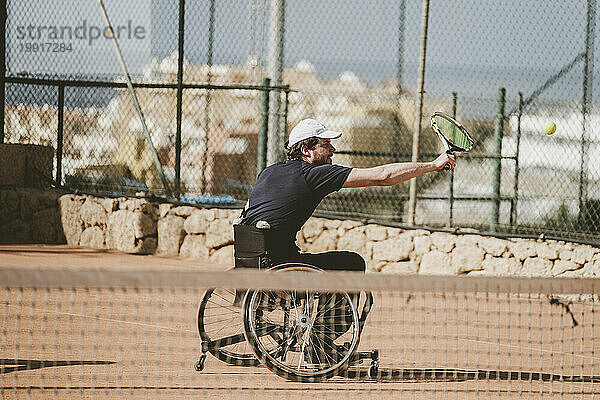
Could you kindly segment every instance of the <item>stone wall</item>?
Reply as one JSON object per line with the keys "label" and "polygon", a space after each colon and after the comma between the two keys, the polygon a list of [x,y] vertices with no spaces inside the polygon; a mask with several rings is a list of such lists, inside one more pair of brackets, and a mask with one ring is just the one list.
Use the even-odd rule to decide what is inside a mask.
{"label": "stone wall", "polygon": [[0,146],[0,186],[11,187],[37,187],[39,188],[48,186],[48,180],[52,178],[52,172],[54,149],[50,146],[44,146],[28,144],[11,144],[2,143]]}
{"label": "stone wall", "polygon": [[[298,234],[298,244],[303,251],[317,252],[340,249],[356,251],[364,257],[371,272],[410,274],[546,276],[593,277],[600,276],[600,248],[560,241],[524,239],[502,239],[474,234],[461,235],[423,230],[407,230],[347,220],[343,221],[312,217]],[[144,199],[104,198],[67,194],[58,199],[64,236],[69,245],[97,248],[108,248],[128,252],[206,259],[222,264],[233,265],[233,252],[232,221],[239,216],[239,210],[211,209],[154,203]]]}
{"label": "stone wall", "polygon": [[26,188],[16,188],[14,189],[0,189],[0,244],[42,243],[47,244],[57,244],[64,243],[65,239],[62,231],[61,222],[58,206],[58,200],[62,193],[58,191],[50,190],[44,191]]}

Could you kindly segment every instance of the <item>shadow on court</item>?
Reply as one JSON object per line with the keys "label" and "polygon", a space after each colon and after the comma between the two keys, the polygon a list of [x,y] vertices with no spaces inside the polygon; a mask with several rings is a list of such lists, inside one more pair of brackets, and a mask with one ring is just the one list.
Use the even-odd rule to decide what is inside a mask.
{"label": "shadow on court", "polygon": [[373,380],[383,382],[420,382],[427,381],[450,382],[459,382],[473,380],[527,381],[537,381],[548,382],[552,381],[563,382],[581,382],[600,383],[600,376],[570,375],[564,375],[534,372],[512,371],[470,370],[446,369],[392,369],[380,368],[377,376],[370,378],[366,370],[348,370],[342,375],[347,378],[361,380]]}
{"label": "shadow on court", "polygon": [[90,255],[112,253],[116,252],[105,249],[97,249],[75,248],[70,248],[58,247],[54,248],[49,246],[36,248],[32,247],[31,248],[19,247],[18,245],[13,248],[6,246],[0,246],[0,253],[11,253],[18,254],[33,253],[46,254],[75,255]]}
{"label": "shadow on court", "polygon": [[18,371],[29,370],[33,370],[51,367],[69,366],[90,365],[103,365],[116,364],[112,361],[60,361],[38,360],[14,359],[0,359],[0,374],[5,374]]}

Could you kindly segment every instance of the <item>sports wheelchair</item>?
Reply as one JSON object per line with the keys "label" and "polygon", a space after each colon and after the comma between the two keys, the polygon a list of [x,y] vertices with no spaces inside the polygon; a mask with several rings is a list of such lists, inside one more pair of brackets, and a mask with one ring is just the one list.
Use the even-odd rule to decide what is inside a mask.
{"label": "sports wheelchair", "polygon": [[[213,288],[206,291],[199,304],[197,323],[201,342],[201,356],[194,366],[197,371],[203,371],[207,353],[232,366],[257,366],[262,364],[276,374],[291,381],[306,382],[317,382],[338,375],[343,375],[349,366],[362,363],[363,359],[371,359],[368,375],[374,377],[378,374],[379,358],[378,350],[364,352],[358,351],[360,336],[373,303],[373,297],[370,292],[352,293],[330,293],[308,290],[244,290]],[[310,264],[296,263],[271,264],[265,249],[263,233],[255,230],[235,227],[235,243],[249,243],[239,236],[246,237],[247,229],[251,230],[250,250],[242,245],[236,246],[236,268],[241,265],[248,267],[248,261],[270,273],[284,273],[288,271],[297,271],[317,273],[324,271]]]}

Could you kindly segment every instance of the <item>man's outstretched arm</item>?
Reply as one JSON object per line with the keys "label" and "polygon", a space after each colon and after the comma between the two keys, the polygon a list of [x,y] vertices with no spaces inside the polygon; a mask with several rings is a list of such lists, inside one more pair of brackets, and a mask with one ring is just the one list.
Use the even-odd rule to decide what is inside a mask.
{"label": "man's outstretched arm", "polygon": [[353,168],[343,186],[343,188],[351,188],[373,186],[389,186],[401,183],[429,172],[433,172],[443,170],[446,165],[450,164],[450,169],[454,169],[455,161],[454,156],[444,153],[431,162],[421,162],[415,163],[411,162],[387,164],[369,168]]}

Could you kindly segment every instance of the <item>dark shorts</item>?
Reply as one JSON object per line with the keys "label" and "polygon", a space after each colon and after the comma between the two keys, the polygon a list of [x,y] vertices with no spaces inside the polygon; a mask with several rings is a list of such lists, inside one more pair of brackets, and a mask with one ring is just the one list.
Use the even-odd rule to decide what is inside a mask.
{"label": "dark shorts", "polygon": [[365,272],[366,268],[366,263],[362,256],[357,253],[348,251],[328,251],[330,252],[316,253],[299,253],[283,255],[275,255],[271,257],[271,260],[275,265],[287,262],[296,262],[309,264],[328,271],[350,271]]}

